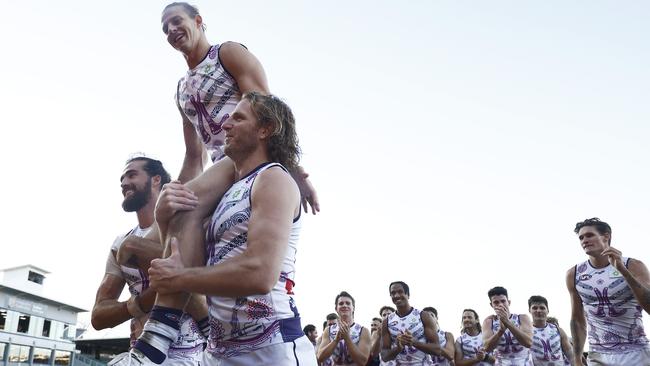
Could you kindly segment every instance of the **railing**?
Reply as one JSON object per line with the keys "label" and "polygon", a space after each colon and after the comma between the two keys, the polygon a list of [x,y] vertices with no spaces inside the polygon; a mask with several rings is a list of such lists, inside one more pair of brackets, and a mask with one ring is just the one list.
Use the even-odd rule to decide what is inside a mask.
{"label": "railing", "polygon": [[107,366],[107,363],[95,359],[87,356],[86,355],[78,354],[79,353],[75,354],[74,361],[72,366]]}

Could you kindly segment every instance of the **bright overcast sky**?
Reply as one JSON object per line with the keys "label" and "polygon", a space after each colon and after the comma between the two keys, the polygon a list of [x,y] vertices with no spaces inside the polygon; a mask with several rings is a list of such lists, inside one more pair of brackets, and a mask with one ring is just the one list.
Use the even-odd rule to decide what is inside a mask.
{"label": "bright overcast sky", "polygon": [[[551,310],[568,332],[569,300],[564,280],[567,268],[586,259],[572,230],[576,221],[597,216],[613,225],[613,245],[628,255],[650,263],[647,229],[650,212],[648,163],[650,130],[649,5],[644,1],[260,1],[198,1],[211,43],[234,40],[245,44],[264,64],[272,92],[286,100],[296,113],[304,165],[321,197],[322,213],[306,218],[298,252],[296,298],[304,323],[320,324],[332,309],[335,295],[345,289],[357,299],[357,320],[367,326],[382,305],[389,304],[388,283],[399,279],[411,284],[411,302],[415,307],[436,306],[442,327],[458,336],[462,308],[475,308],[483,318],[490,313],[486,291],[497,284],[509,288],[513,312],[527,312],[526,298],[537,293],[549,298]],[[173,102],[176,84],[187,68],[182,56],[167,44],[159,23],[164,1],[25,1],[10,1],[3,6],[3,52],[0,61],[0,100],[3,116],[0,153],[5,178],[0,181],[4,219],[0,268],[30,263],[52,271],[45,284],[53,298],[91,310],[111,242],[136,224],[136,216],[122,212],[119,179],[125,160],[136,151],[161,159],[173,176],[178,174],[184,151],[180,117]]]}

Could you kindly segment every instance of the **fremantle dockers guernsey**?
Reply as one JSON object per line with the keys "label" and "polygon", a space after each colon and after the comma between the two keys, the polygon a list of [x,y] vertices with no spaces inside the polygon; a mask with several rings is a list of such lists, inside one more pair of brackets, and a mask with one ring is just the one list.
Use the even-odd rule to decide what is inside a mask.
{"label": "fremantle dockers guernsey", "polygon": [[[213,296],[208,296],[210,319],[210,333],[207,351],[219,358],[227,358],[244,354],[272,345],[292,341],[304,335],[300,322],[299,314],[292,297],[293,292],[297,244],[301,223],[299,214],[292,224],[285,255],[282,262],[280,276],[270,293],[237,298]],[[206,235],[206,250],[207,266],[217,266],[222,262],[241,255],[246,251],[249,220],[251,213],[251,195],[255,181],[259,174],[268,169],[287,169],[276,163],[266,163],[259,166],[232,186],[224,195],[213,214]]]}
{"label": "fremantle dockers guernsey", "polygon": [[[348,349],[343,339],[341,339],[336,346],[331,356],[323,362],[324,366],[345,365],[354,365],[354,362],[351,357]],[[357,323],[354,323],[348,327],[351,340],[354,344],[358,345],[363,327]],[[329,338],[330,342],[334,340],[339,330],[338,322],[333,324],[329,328]]]}
{"label": "fremantle dockers guernsey", "polygon": [[[149,287],[148,275],[146,271],[143,271],[137,268],[133,268],[122,265],[120,265],[120,271],[129,288],[130,295],[139,295]],[[132,235],[139,237],[144,237],[151,231],[151,227],[142,229],[138,225],[125,235],[117,237],[111,247],[111,251],[117,253],[124,240],[127,236]]]}
{"label": "fremantle dockers guernsey", "polygon": [[533,341],[531,349],[533,360],[535,366],[564,366],[564,358],[561,343],[561,338],[559,330],[555,324],[547,323],[546,327],[542,328],[533,327]]}
{"label": "fremantle dockers guernsey", "polygon": [[[605,267],[597,269],[592,266],[588,260],[576,266],[575,287],[581,298],[587,321],[587,333],[591,351],[601,353],[623,353],[642,349],[648,347],[648,341],[645,334],[642,321],[642,309],[634,297],[631,289],[626,282],[622,274],[609,264]],[[624,257],[623,262],[628,266],[629,258]]]}
{"label": "fremantle dockers guernsey", "polygon": [[208,53],[201,63],[194,68],[187,71],[186,75],[180,79],[177,87],[176,100],[177,105],[192,123],[211,157],[213,162],[223,157],[224,133],[221,128],[222,124],[230,115],[241,98],[239,88],[235,80],[225,69],[220,60],[219,51],[221,45],[217,44],[211,47]]}
{"label": "fremantle dockers guernsey", "polygon": [[[432,361],[433,361],[433,365],[438,366],[449,366],[450,364],[449,360],[441,355],[431,355]],[[438,328],[437,334],[439,341],[440,347],[443,348],[446,346],[447,342],[446,336],[446,332],[439,329]]]}
{"label": "fremantle dockers guernsey", "polygon": [[[397,343],[396,339],[398,335],[403,333],[407,330],[411,333],[416,340],[420,342],[427,342],[424,332],[424,326],[421,320],[419,309],[412,308],[407,316],[401,317],[395,312],[391,314],[387,317],[387,323],[388,329],[391,339],[391,344],[394,345]],[[397,365],[434,365],[431,356],[411,346],[405,346],[395,359]]]}
{"label": "fremantle dockers guernsey", "polygon": [[[167,356],[172,360],[183,360],[200,361],[202,357],[202,352],[206,341],[193,318],[187,314],[183,314],[180,320],[180,330],[178,338],[171,344]],[[120,269],[124,279],[127,283],[129,287],[129,292],[133,295],[139,295],[149,287],[148,273],[139,269],[120,265]],[[125,235],[117,238],[112,245],[111,250],[117,253],[125,238],[130,235],[134,235],[142,238],[148,234],[152,227],[144,229],[137,226]],[[141,332],[141,329],[135,330],[136,322],[140,323],[139,328],[148,320],[148,314],[143,319],[131,319],[131,346],[133,346],[138,336]]]}
{"label": "fremantle dockers guernsey", "polygon": [[[482,332],[475,336],[472,336],[464,332],[456,339],[460,346],[462,353],[463,359],[475,359],[477,354],[478,350],[483,347],[483,341]],[[490,366],[493,364],[486,362],[482,361],[474,365],[481,366]]]}
{"label": "fremantle dockers guernsey", "polygon": [[[500,365],[502,360],[508,364],[515,364],[519,366],[532,366],[532,359],[530,353],[530,349],[520,344],[516,337],[512,334],[510,330],[506,330],[499,340],[494,352],[496,360],[496,365]],[[492,329],[493,333],[497,333],[500,327],[500,323],[497,317],[493,317],[492,322]],[[511,314],[509,319],[516,327],[520,326],[519,314]]]}

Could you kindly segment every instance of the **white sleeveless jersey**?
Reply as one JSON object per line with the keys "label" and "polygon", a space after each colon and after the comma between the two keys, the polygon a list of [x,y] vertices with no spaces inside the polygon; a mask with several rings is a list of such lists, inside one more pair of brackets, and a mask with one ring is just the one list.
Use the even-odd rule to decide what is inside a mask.
{"label": "white sleeveless jersey", "polygon": [[[427,342],[424,332],[424,327],[420,315],[421,312],[417,309],[413,308],[408,315],[401,317],[395,312],[391,314],[387,317],[387,324],[392,346],[396,345],[396,339],[398,335],[403,333],[407,330],[411,333],[416,340],[420,342]],[[395,359],[397,365],[434,365],[431,356],[411,346],[405,346]]]}
{"label": "white sleeveless jersey", "polygon": [[[449,360],[442,356],[435,355],[431,355],[433,365],[438,366],[447,366],[451,365],[449,361]],[[437,334],[441,348],[443,348],[447,345],[446,332],[439,329],[438,328]]]}
{"label": "white sleeveless jersey", "polygon": [[[379,360],[379,365],[382,366],[397,366],[395,360],[385,361],[381,358],[381,350],[380,348]],[[381,333],[380,336],[380,347],[383,343],[381,339]]]}
{"label": "white sleeveless jersey", "polygon": [[[503,359],[504,363],[512,364],[516,364],[519,366],[532,366],[532,358],[530,354],[530,349],[520,344],[516,337],[512,334],[510,330],[506,330],[499,340],[494,352],[497,362],[494,364],[499,365]],[[499,319],[493,316],[492,323],[492,331],[497,334],[500,324]],[[519,314],[510,314],[510,321],[513,322],[518,328],[520,325]]]}
{"label": "white sleeveless jersey", "polygon": [[[342,338],[336,346],[331,356],[323,362],[323,366],[346,365],[355,365],[355,364],[351,357],[344,340]],[[354,344],[358,345],[363,327],[357,323],[353,323],[349,328],[350,338]],[[334,323],[329,328],[329,338],[330,342],[334,340],[339,331],[339,327],[338,323]]]}
{"label": "white sleeveless jersey", "polygon": [[533,327],[533,343],[531,349],[531,353],[533,357],[533,362],[535,366],[564,366],[564,360],[559,329],[553,324],[547,323],[546,327],[542,328]]}
{"label": "white sleeveless jersey", "polygon": [[[172,363],[174,360],[185,361],[200,361],[202,357],[202,352],[206,341],[194,319],[187,314],[183,314],[179,322],[180,330],[178,338],[171,344],[167,355]],[[139,269],[120,265],[123,276],[129,287],[129,292],[133,295],[139,295],[149,287],[148,273]],[[150,232],[151,227],[144,229],[137,226],[125,235],[117,238],[113,244],[111,250],[117,252],[128,235],[134,235],[140,237],[146,236]],[[135,327],[140,327],[145,323],[148,318],[148,313],[145,317],[131,320],[132,335],[131,344],[133,346],[136,339],[141,330],[137,332],[133,331]],[[138,321],[141,325],[135,325]]]}
{"label": "white sleeveless jersey", "polygon": [[[298,311],[291,296],[294,283],[296,252],[301,223],[299,215],[292,224],[286,251],[281,268],[281,272],[277,282],[269,293],[236,298],[213,296],[208,296],[210,319],[210,333],[207,350],[215,356],[221,358],[227,358],[251,352],[270,345],[291,341],[303,335]],[[287,170],[279,164],[275,163],[264,163],[237,182],[226,192],[215,210],[206,234],[206,250],[207,266],[217,266],[222,262],[238,256],[246,251],[249,220],[251,213],[251,194],[256,177],[265,170],[270,168]]]}
{"label": "white sleeveless jersey", "polygon": [[201,63],[194,68],[187,71],[186,75],[180,79],[177,87],[176,102],[187,118],[191,121],[209,153],[213,162],[223,157],[224,133],[221,127],[223,123],[230,115],[241,98],[239,88],[234,78],[229,74],[220,61],[219,53],[220,45],[218,44],[211,47],[208,53]]}
{"label": "white sleeveless jersey", "polygon": [[[602,353],[624,353],[645,348],[648,344],[642,321],[642,309],[634,297],[632,291],[621,274],[611,265],[597,269],[592,266],[588,260],[576,266],[575,287],[581,298],[587,321],[588,337],[591,351]],[[623,258],[626,268],[630,258]]]}
{"label": "white sleeveless jersey", "polygon": [[[475,359],[477,354],[478,350],[483,347],[483,340],[482,333],[478,333],[476,336],[472,336],[464,332],[457,338],[456,342],[460,345],[463,359]],[[491,366],[492,364],[483,361],[474,365],[481,366]]]}
{"label": "white sleeveless jersey", "polygon": [[[122,265],[120,265],[120,270],[124,279],[128,286],[131,295],[139,295],[149,287],[148,273],[137,268],[133,268]],[[137,226],[125,235],[119,236],[116,238],[111,248],[113,252],[117,253],[125,238],[130,235],[141,237],[145,236],[151,231],[151,227],[145,228],[144,229]]]}

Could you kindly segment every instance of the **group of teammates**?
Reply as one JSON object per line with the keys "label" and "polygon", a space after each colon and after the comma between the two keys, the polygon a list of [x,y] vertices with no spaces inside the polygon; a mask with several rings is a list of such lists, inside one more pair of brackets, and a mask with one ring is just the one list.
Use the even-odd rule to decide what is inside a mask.
{"label": "group of teammates", "polygon": [[[506,291],[489,296],[496,314],[488,318],[481,327],[469,327],[453,348],[448,334],[438,330],[434,312],[419,311],[409,306],[409,287],[400,281],[390,285],[390,292],[397,309],[382,320],[382,326],[372,334],[353,321],[354,298],[342,292],[336,300],[340,320],[327,327],[315,353],[302,330],[292,291],[301,207],[320,210],[316,194],[300,165],[294,117],[286,104],[270,94],[265,75],[259,61],[242,45],[230,42],[212,45],[205,38],[203,19],[196,8],[186,3],[171,3],[162,12],[162,28],[171,46],[184,54],[189,70],[176,87],[176,102],[182,117],[186,154],[178,180],[172,180],[158,160],[142,157],[129,160],[121,177],[124,210],[137,213],[138,225],[112,245],[92,313],[92,324],[99,330],[131,320],[132,349],[111,361],[116,365],[140,364],[293,365],[317,365],[317,359],[324,364],[365,364],[371,352],[382,355],[382,362],[400,364],[430,364],[455,361],[458,365],[493,361],[498,365],[525,365],[531,363],[530,349],[536,354],[550,355],[543,365],[553,364],[558,342],[539,343],[541,348],[535,346],[535,339],[557,339],[555,332],[533,335],[531,323],[526,315],[509,315]],[[569,270],[567,279],[572,301],[573,354],[563,350],[573,364],[582,364],[582,350],[587,334],[590,342],[589,364],[616,365],[650,365],[650,354],[641,321],[641,313],[650,309],[650,278],[643,262],[622,257],[621,252],[611,247],[611,228],[599,220],[587,220],[575,227],[589,260]],[[117,300],[126,283],[132,295],[127,302]],[[214,164],[203,173],[204,153],[208,152]],[[466,311],[467,318],[479,319],[473,311]]]}
{"label": "group of teammates", "polygon": [[[379,312],[381,317],[373,319],[370,331],[354,321],[355,300],[348,292],[342,292],[335,297],[335,313],[329,315],[323,326],[323,334],[319,339],[315,326],[309,325],[303,329],[313,345],[320,365],[444,365],[467,366],[471,365],[532,366],[596,365],[619,366],[650,366],[650,346],[645,334],[642,319],[643,311],[650,312],[650,277],[644,263],[636,259],[624,257],[619,250],[611,246],[612,227],[597,218],[591,218],[576,224],[575,231],[588,259],[567,271],[566,284],[570,294],[572,307],[570,339],[555,319],[549,317],[549,305],[546,298],[537,295],[529,297],[528,308],[533,321],[527,314],[512,314],[507,289],[496,286],[487,292],[494,313],[481,322],[475,309],[465,309],[462,314],[462,331],[458,338],[438,328],[438,313],[434,307],[426,307],[420,310],[410,306],[410,289],[406,283],[399,281],[389,284],[389,294],[395,307],[383,306]],[[589,340],[589,353],[583,353],[586,338]]]}
{"label": "group of teammates", "polygon": [[380,317],[373,318],[369,331],[354,321],[354,298],[344,291],[337,295],[335,302],[336,313],[329,314],[323,326],[323,334],[320,338],[314,325],[309,324],[303,330],[311,341],[321,365],[455,365],[459,366],[480,365],[534,365],[570,365],[573,358],[568,338],[555,319],[548,317],[548,302],[543,296],[533,296],[528,300],[529,310],[533,318],[533,322],[524,314],[509,314],[510,303],[506,288],[494,287],[487,293],[495,314],[486,318],[482,326],[477,312],[472,309],[463,309],[461,335],[455,340],[452,333],[441,330],[438,326],[438,312],[433,306],[418,310],[410,305],[410,288],[405,282],[397,281],[389,285],[389,292],[395,308],[385,305],[379,310]]}

